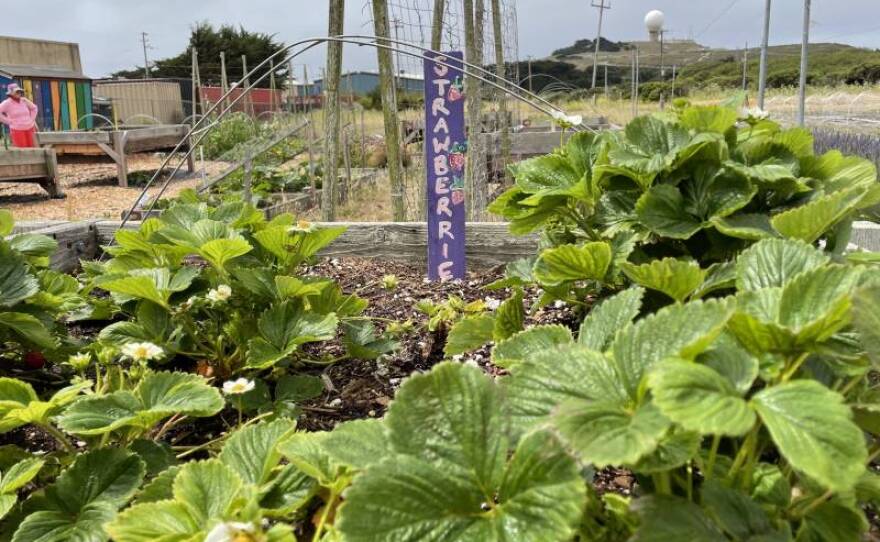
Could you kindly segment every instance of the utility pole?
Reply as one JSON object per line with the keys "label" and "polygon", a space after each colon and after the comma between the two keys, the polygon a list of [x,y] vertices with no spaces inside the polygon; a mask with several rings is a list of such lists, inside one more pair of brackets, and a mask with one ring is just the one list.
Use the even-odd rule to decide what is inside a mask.
{"label": "utility pole", "polygon": [[803,127],[805,124],[806,86],[807,82],[808,58],[809,34],[810,24],[811,0],[804,0],[804,13],[802,42],[800,68],[798,120],[798,125]]}
{"label": "utility pole", "polygon": [[675,95],[676,72],[677,67],[674,63],[672,69],[672,79],[671,94],[671,98],[674,99]]}
{"label": "utility pole", "polygon": [[631,52],[631,114],[635,117],[635,107],[636,85],[636,61],[635,59],[636,51],[634,47]]}
{"label": "utility pole", "polygon": [[[221,72],[221,93],[225,97],[229,89],[228,88],[228,82],[226,69],[226,65],[225,52],[220,52]],[[228,98],[224,98],[223,102],[224,106],[224,110],[229,104]]]}
{"label": "utility pole", "polygon": [[744,51],[743,56],[743,64],[742,83],[742,87],[743,91],[748,91],[748,42],[746,42]]}
{"label": "utility pole", "polygon": [[598,25],[596,38],[595,42],[593,64],[592,83],[591,88],[595,90],[597,82],[598,57],[600,46],[602,27],[604,12],[606,9],[611,10],[610,0],[608,5],[606,7],[605,0],[599,0],[598,5],[594,0],[591,4],[591,6],[597,8],[599,11]]}
{"label": "utility pole", "polygon": [[607,100],[608,97],[608,65],[606,61],[604,64],[604,95]]}
{"label": "utility pole", "polygon": [[763,110],[766,90],[766,82],[768,66],[768,47],[770,27],[771,0],[765,0],[765,9],[764,22],[760,60],[759,75],[758,98],[758,108]]}
{"label": "utility pole", "polygon": [[141,39],[143,48],[144,60],[144,78],[148,80],[151,76],[151,73],[149,65],[148,56],[147,52],[150,47],[148,40],[148,33],[144,32],[141,32]]}
{"label": "utility pole", "polygon": [[635,107],[635,115],[638,116],[639,112],[640,69],[640,51],[638,47],[636,47],[635,54],[635,101],[634,99]]}
{"label": "utility pole", "polygon": [[665,80],[664,54],[665,36],[666,30],[661,28],[659,32],[659,36],[660,40],[659,45],[659,53],[660,75],[661,81]]}

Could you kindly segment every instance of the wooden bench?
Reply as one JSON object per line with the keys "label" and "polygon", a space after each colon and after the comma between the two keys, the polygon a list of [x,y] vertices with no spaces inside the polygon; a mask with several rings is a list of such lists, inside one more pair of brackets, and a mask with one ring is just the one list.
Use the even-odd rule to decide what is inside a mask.
{"label": "wooden bench", "polygon": [[0,150],[0,182],[37,183],[53,198],[63,198],[64,195],[57,181],[57,157],[54,150],[45,148],[38,148],[34,149],[16,149]]}
{"label": "wooden bench", "polygon": [[[111,131],[78,131],[56,132],[38,132],[37,137],[40,146],[54,149],[58,156],[70,155],[74,156],[97,157],[108,156],[116,163],[119,185],[123,187],[128,187],[128,170],[127,159],[128,155],[134,153],[167,150],[173,149],[181,140],[186,139],[189,143],[190,129],[188,125],[161,125]],[[195,172],[195,164],[191,154],[188,159],[188,169],[190,173]],[[182,146],[181,151],[189,150],[189,144]]]}

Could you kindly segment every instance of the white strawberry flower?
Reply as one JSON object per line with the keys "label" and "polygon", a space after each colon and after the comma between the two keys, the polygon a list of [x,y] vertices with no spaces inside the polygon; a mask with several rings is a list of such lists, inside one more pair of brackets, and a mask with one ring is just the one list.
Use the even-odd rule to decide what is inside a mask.
{"label": "white strawberry flower", "polygon": [[92,358],[90,353],[86,352],[69,356],[68,363],[71,366],[76,370],[79,371],[85,370],[91,362]]}
{"label": "white strawberry flower", "polygon": [[212,303],[222,303],[227,301],[230,297],[232,293],[232,290],[230,286],[224,284],[220,284],[216,289],[212,289],[207,293],[206,298]]}
{"label": "white strawberry flower", "polygon": [[216,525],[206,536],[203,542],[234,542],[238,540],[249,540],[253,539],[249,535],[255,532],[254,524],[239,522],[224,522]]}
{"label": "white strawberry flower", "polygon": [[159,358],[165,353],[162,348],[150,342],[141,342],[139,343],[129,343],[122,346],[121,350],[123,355],[134,361],[143,362]]}
{"label": "white strawberry flower", "polygon": [[754,107],[752,108],[743,108],[742,113],[742,117],[748,119],[761,120],[766,120],[769,116],[769,112],[765,111],[758,107]]}
{"label": "white strawberry flower", "polygon": [[288,233],[308,233],[314,231],[317,227],[315,224],[307,220],[301,219],[293,225],[288,229]]}
{"label": "white strawberry flower", "polygon": [[224,382],[223,387],[223,393],[227,395],[238,395],[246,393],[254,389],[255,385],[254,381],[242,377],[237,379]]}
{"label": "white strawberry flower", "polygon": [[558,110],[553,110],[551,113],[552,117],[557,125],[562,128],[572,128],[581,125],[583,122],[583,117],[580,115],[569,115],[562,111]]}
{"label": "white strawberry flower", "polygon": [[487,297],[484,301],[486,308],[492,311],[496,310],[500,307],[501,303],[499,300],[491,297]]}

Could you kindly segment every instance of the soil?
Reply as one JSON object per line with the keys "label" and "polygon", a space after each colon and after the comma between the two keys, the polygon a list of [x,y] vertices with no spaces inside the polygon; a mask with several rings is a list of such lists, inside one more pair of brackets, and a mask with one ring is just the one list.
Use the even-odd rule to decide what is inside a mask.
{"label": "soil", "polygon": [[[308,272],[336,280],[346,293],[354,292],[371,302],[364,315],[372,317],[400,321],[412,321],[415,330],[401,338],[398,350],[375,361],[359,360],[342,361],[314,374],[324,379],[326,389],[323,395],[303,405],[305,413],[298,426],[310,430],[326,430],[345,420],[382,416],[403,380],[414,373],[428,371],[436,364],[444,360],[443,349],[446,337],[441,333],[429,333],[425,327],[429,317],[415,308],[416,303],[421,300],[440,302],[455,294],[467,302],[490,297],[502,302],[511,292],[503,290],[491,291],[482,288],[503,276],[501,268],[471,270],[465,280],[441,284],[426,281],[423,266],[391,262],[382,262],[357,258],[325,259]],[[556,323],[573,326],[576,318],[567,307],[548,307],[527,316],[527,324]],[[465,356],[455,357],[457,361],[478,366],[488,374],[497,375],[502,371],[490,364],[489,345]],[[321,347],[323,351],[311,351],[313,355],[342,353],[341,345],[330,343]],[[392,273],[398,280],[397,288],[389,291],[383,288],[381,278]],[[527,291],[526,306],[531,306],[538,296],[536,291]],[[377,322],[377,327],[381,329],[385,326]]]}
{"label": "soil", "polygon": [[[97,163],[89,162],[59,163],[59,181],[66,197],[62,199],[53,199],[36,183],[0,183],[0,208],[11,210],[16,220],[77,220],[99,218],[116,219],[136,201],[143,187],[134,185],[137,180],[156,171],[162,164],[165,155],[153,153],[132,154],[129,158],[129,174],[131,185],[126,188],[119,187],[114,163],[108,161]],[[197,171],[191,175],[183,167],[165,193],[166,197],[174,196],[185,188],[192,188],[198,185],[202,176],[201,163],[197,162]],[[204,165],[205,175],[209,177],[228,167],[227,163],[206,161]],[[153,188],[147,193],[152,197],[158,192],[158,188]],[[170,164],[177,165],[175,159]]]}

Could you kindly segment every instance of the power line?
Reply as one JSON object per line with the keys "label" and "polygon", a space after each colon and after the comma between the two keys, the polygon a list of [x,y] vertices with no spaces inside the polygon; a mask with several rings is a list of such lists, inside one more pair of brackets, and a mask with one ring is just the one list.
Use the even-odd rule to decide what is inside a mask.
{"label": "power line", "polygon": [[732,0],[732,2],[713,19],[698,35],[697,33],[696,39],[700,38],[706,32],[725,15],[737,4],[739,0]]}

